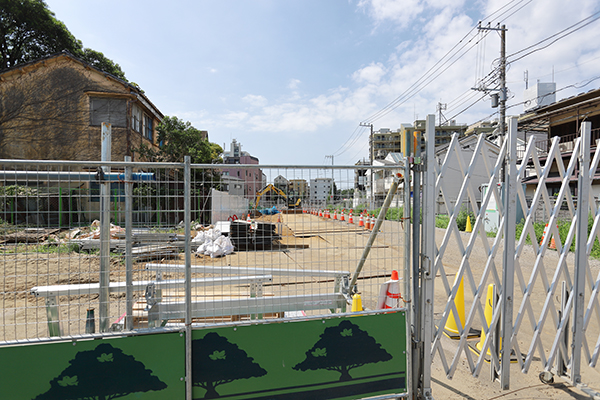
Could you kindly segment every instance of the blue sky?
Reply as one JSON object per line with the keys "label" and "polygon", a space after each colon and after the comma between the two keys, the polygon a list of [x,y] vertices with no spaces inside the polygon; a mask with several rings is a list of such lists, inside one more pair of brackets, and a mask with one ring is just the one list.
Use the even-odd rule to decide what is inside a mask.
{"label": "blue sky", "polygon": [[[456,44],[477,43],[477,32],[472,30],[480,19],[493,14],[489,21],[494,27],[499,21],[507,26],[507,54],[515,53],[599,11],[600,5],[596,0],[227,0],[170,1],[137,0],[46,0],[51,10],[85,46],[102,52],[122,67],[128,79],[140,85],[150,99],[164,114],[190,121],[197,129],[209,130],[209,139],[227,148],[233,137],[242,143],[243,149],[260,159],[261,164],[318,165],[332,162],[325,155],[334,155],[335,165],[348,165],[368,156],[368,129],[356,127],[403,93]],[[468,90],[493,69],[494,61],[499,55],[500,39],[492,32],[423,89],[384,116],[373,120],[375,130],[383,127],[393,129],[436,112],[437,102],[448,103],[447,118],[456,115],[457,122],[472,123],[483,118],[494,119],[488,97],[459,114],[478,97]],[[553,75],[558,88],[557,99],[600,87],[600,80],[584,83],[600,75],[600,20],[512,64],[508,73],[509,105],[523,102],[524,70],[528,71],[530,83],[551,81]],[[522,113],[522,105],[509,108],[509,114]]]}

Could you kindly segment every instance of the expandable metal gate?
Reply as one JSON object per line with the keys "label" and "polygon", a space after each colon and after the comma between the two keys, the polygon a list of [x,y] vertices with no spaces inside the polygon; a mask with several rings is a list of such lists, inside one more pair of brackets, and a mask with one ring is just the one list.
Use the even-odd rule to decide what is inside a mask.
{"label": "expandable metal gate", "polygon": [[[404,297],[409,303],[413,343],[410,371],[414,371],[412,388],[416,397],[431,398],[431,363],[438,356],[447,376],[451,379],[461,360],[466,359],[472,375],[478,376],[486,362],[490,363],[491,378],[500,380],[502,389],[510,389],[510,361],[517,362],[522,372],[527,373],[535,356],[539,357],[543,366],[541,381],[549,384],[555,375],[596,398],[600,398],[600,394],[587,387],[581,380],[582,362],[595,368],[600,354],[600,274],[594,278],[589,263],[590,252],[600,233],[600,213],[590,188],[600,161],[600,152],[596,151],[590,164],[590,122],[584,122],[567,165],[563,161],[556,136],[545,160],[539,156],[532,137],[528,143],[524,157],[517,163],[517,118],[507,118],[508,132],[495,161],[484,148],[485,137],[481,135],[472,154],[464,152],[455,134],[440,166],[434,158],[434,140],[426,140],[435,137],[435,115],[429,115],[426,121],[424,158],[420,153],[419,145],[407,159],[404,177],[406,187],[411,186],[409,177],[412,172],[412,215],[405,209],[405,229],[410,219],[418,221],[422,212],[422,233],[419,224],[412,224],[412,266],[409,255],[405,253],[405,276],[412,279],[412,302],[407,289]],[[438,194],[443,197],[450,223],[439,245],[435,241],[435,205]],[[484,229],[485,212],[493,196],[499,206],[500,220],[496,237],[489,237]],[[451,360],[444,353],[444,328],[452,316],[458,326],[458,345]],[[449,197],[451,182],[444,182],[444,174],[450,166],[457,167],[464,178],[454,204]],[[461,257],[453,285],[447,278],[448,268],[442,263],[450,245],[459,250]],[[533,225],[535,212],[540,206],[546,211],[548,231],[538,246]],[[460,233],[456,222],[460,212],[468,205],[476,216],[471,234]],[[566,204],[570,221],[568,235],[562,244],[557,225],[559,210]],[[561,186],[557,198],[550,198],[546,185],[551,168],[557,168]],[[479,191],[471,181],[475,173],[485,174],[489,189],[478,207]],[[527,176],[538,179],[530,204],[526,199],[523,181]],[[491,284],[496,293],[491,320],[486,319],[486,295]],[[434,321],[434,293],[443,293],[448,299],[438,312],[442,320]],[[471,351],[470,332],[483,327],[478,353]],[[552,236],[558,253],[556,266],[545,262]],[[486,257],[483,265],[472,262],[474,246],[483,246]],[[462,320],[457,305],[457,296],[460,302],[463,280],[468,299],[463,306],[466,313]],[[533,247],[533,265],[521,263],[527,243]],[[517,208],[523,209],[524,223],[519,236],[516,231]],[[577,175],[577,201],[576,206],[568,184]],[[568,255],[574,241],[574,265],[569,265]],[[540,310],[532,305],[533,298],[543,304]],[[588,214],[593,222],[588,236]],[[405,205],[411,198],[407,189]],[[522,348],[519,342],[528,343],[528,348]],[[411,239],[406,228],[406,244]]]}

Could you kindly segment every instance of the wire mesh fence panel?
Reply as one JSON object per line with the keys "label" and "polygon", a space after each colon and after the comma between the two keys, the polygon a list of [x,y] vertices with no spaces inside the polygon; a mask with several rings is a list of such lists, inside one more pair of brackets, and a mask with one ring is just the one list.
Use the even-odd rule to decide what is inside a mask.
{"label": "wire mesh fence panel", "polygon": [[[0,300],[1,307],[1,343],[48,338],[52,340],[88,334],[107,335],[182,327],[189,306],[193,324],[203,326],[224,323],[260,323],[277,318],[302,318],[351,311],[353,294],[360,294],[363,310],[403,306],[397,285],[380,295],[383,284],[389,281],[393,270],[399,271],[402,280],[403,241],[401,190],[396,193],[378,232],[371,230],[394,176],[394,169],[381,167],[378,185],[373,191],[357,180],[357,167],[294,167],[247,165],[191,165],[189,181],[185,179],[186,164],[67,162],[27,162],[3,160],[0,170],[1,265]],[[186,296],[186,267],[191,271],[189,305]],[[360,264],[356,288],[348,287]],[[186,232],[186,214],[191,218],[190,230]],[[190,251],[191,263],[186,266],[186,248]],[[371,234],[374,242],[367,247]]]}

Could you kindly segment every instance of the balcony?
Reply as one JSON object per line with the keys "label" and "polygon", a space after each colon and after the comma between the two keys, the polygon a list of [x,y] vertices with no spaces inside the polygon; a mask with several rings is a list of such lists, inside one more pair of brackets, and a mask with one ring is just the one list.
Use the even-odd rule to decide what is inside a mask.
{"label": "balcony", "polygon": [[[576,139],[581,135],[578,133],[572,133],[574,134],[565,135],[560,137],[559,148],[561,153],[573,152]],[[534,142],[534,145],[537,150],[537,156],[546,156],[551,147],[553,138]],[[600,128],[591,129],[591,148],[596,148],[596,141],[600,139]],[[517,157],[520,161],[525,154],[526,144],[522,145],[519,145],[517,149]]]}

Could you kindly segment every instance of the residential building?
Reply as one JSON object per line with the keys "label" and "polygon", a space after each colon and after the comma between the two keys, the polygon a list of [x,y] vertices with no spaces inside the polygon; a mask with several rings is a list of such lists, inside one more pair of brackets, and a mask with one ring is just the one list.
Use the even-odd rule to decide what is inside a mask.
{"label": "residential building", "polygon": [[244,187],[246,182],[240,178],[229,176],[223,176],[222,181],[221,190],[229,194],[243,197],[245,195],[245,191]]}
{"label": "residential building", "polygon": [[223,156],[223,165],[232,165],[232,167],[226,167],[222,169],[224,177],[232,177],[244,180],[244,196],[249,199],[253,199],[258,191],[265,185],[266,180],[261,169],[257,167],[250,167],[250,165],[259,165],[259,159],[242,150],[242,145],[233,138],[229,151],[224,151]]}
{"label": "residential building", "polygon": [[[519,117],[518,124],[519,133],[522,137],[523,143],[529,140],[532,135],[536,136],[533,140],[534,149],[538,155],[541,163],[545,163],[552,145],[553,140],[558,140],[558,150],[560,151],[563,163],[568,164],[576,141],[580,135],[581,122],[586,121],[591,122],[591,158],[593,158],[597,149],[597,142],[600,138],[600,89],[594,89],[587,92],[535,108],[530,109]],[[560,191],[561,183],[559,168],[554,161],[545,184],[549,195],[553,196]],[[539,182],[537,176],[533,173],[533,165],[530,160],[529,178],[523,179],[527,186],[526,191],[527,197],[532,197]],[[571,194],[577,196],[577,179],[580,169],[576,166],[570,179],[569,187]],[[600,197],[600,174],[597,173],[593,178],[592,187],[592,195],[596,198]],[[524,152],[524,146],[518,155],[523,158]]]}
{"label": "residential building", "polygon": [[278,175],[273,181],[274,186],[281,190],[285,193],[287,194],[288,190],[289,182],[286,178],[281,175]]}
{"label": "residential building", "polygon": [[301,198],[305,198],[308,194],[308,184],[306,180],[302,179],[292,179],[290,180],[289,181],[289,192],[291,196],[299,197]]}
{"label": "residential building", "polygon": [[111,161],[122,161],[125,156],[137,157],[136,151],[142,144],[148,147],[157,147],[156,127],[164,116],[151,102],[140,88],[94,67],[64,51],[0,72],[0,158],[9,159],[72,160],[84,161],[101,159],[101,122],[111,123]]}
{"label": "residential building", "polygon": [[316,178],[310,180],[310,191],[309,200],[312,205],[324,206],[326,203],[328,198],[331,197],[333,180],[330,178]]}

